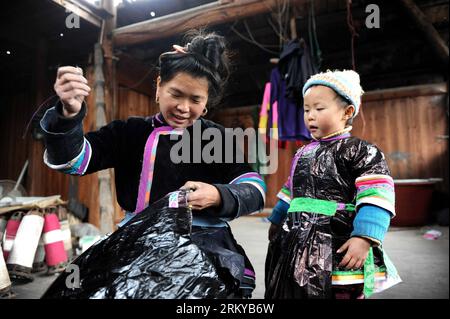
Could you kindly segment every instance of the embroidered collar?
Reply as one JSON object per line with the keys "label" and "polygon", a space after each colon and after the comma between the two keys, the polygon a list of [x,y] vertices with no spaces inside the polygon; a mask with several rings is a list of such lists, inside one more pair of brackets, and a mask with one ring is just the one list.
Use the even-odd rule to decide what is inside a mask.
{"label": "embroidered collar", "polygon": [[319,142],[325,142],[337,140],[349,137],[351,136],[350,131],[352,130],[352,126],[348,126],[342,130],[332,133],[319,139],[317,139],[312,136],[313,140]]}
{"label": "embroidered collar", "polygon": [[160,112],[151,117],[151,119],[152,127],[157,128],[163,126],[169,126],[167,122],[165,120],[161,113]]}
{"label": "embroidered collar", "polygon": [[[170,126],[164,118],[161,113],[162,112],[159,112],[151,117],[151,124],[153,128],[158,128],[164,126]],[[185,128],[183,129],[187,129],[193,126],[191,125]],[[197,120],[201,121],[202,117],[201,117],[197,119]],[[175,129],[178,130],[180,129]]]}

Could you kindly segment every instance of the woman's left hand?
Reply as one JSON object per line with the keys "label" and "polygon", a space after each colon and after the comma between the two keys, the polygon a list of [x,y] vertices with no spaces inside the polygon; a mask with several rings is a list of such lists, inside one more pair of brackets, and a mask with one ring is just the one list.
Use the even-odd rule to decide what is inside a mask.
{"label": "woman's left hand", "polygon": [[192,209],[201,210],[209,207],[220,206],[221,204],[221,197],[219,192],[217,188],[213,185],[201,182],[192,181],[188,181],[180,188],[185,190],[190,189],[194,191],[188,194],[188,204],[192,205]]}

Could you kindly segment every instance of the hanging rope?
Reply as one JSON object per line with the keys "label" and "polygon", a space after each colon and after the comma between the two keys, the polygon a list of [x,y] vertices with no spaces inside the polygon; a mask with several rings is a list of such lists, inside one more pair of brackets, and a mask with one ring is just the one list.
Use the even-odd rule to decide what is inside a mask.
{"label": "hanging rope", "polygon": [[315,16],[314,9],[314,0],[311,0],[310,4],[308,20],[308,30],[310,46],[310,50],[311,56],[312,56],[317,68],[317,70],[320,70],[322,61],[322,53],[320,49],[318,40],[317,36]]}
{"label": "hanging rope", "polygon": [[268,52],[269,53],[278,55],[278,52],[269,49],[266,47],[279,47],[277,46],[267,45],[257,42],[251,33],[246,22],[245,23],[246,30],[249,34],[250,38],[249,38],[242,34],[234,27],[237,23],[237,20],[231,27],[230,29],[243,40],[250,43],[255,45],[264,51]]}
{"label": "hanging rope", "polygon": [[353,18],[351,10],[352,0],[347,0],[347,22],[351,35],[351,48],[352,62],[352,66],[353,70],[356,70],[355,61],[355,52],[354,47],[355,37],[359,36],[354,26]]}
{"label": "hanging rope", "polygon": [[[355,38],[359,36],[359,35],[356,31],[354,24],[352,12],[351,10],[352,0],[347,0],[347,24],[351,34],[351,48],[352,64],[352,68],[355,72],[356,70],[354,42],[355,44]],[[365,130],[366,126],[366,123],[363,110],[363,107],[361,107],[360,112],[360,114],[362,122],[362,133],[360,134],[364,135]]]}
{"label": "hanging rope", "polygon": [[28,123],[22,136],[22,139],[25,139],[27,133],[32,122],[41,109],[45,104],[46,106],[48,102],[56,97],[59,97],[55,94],[53,95],[52,95],[39,105],[36,110],[31,117]]}

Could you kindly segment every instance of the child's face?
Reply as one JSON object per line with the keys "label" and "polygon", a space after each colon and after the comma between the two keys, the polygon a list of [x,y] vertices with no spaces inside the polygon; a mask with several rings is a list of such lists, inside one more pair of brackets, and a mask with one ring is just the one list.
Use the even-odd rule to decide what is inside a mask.
{"label": "child's face", "polygon": [[340,105],[335,91],[328,87],[321,85],[310,87],[305,93],[304,98],[304,120],[308,129],[315,138],[319,139],[345,128],[345,124],[352,114],[353,105],[345,108]]}

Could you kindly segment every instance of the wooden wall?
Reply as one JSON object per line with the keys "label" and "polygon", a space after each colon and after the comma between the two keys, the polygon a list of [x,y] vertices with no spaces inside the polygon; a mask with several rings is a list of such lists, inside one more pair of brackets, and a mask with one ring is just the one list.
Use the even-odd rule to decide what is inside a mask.
{"label": "wooden wall", "polygon": [[132,116],[143,116],[145,117],[150,115],[155,114],[159,111],[158,107],[154,100],[154,97],[140,93],[125,87],[119,87],[118,106],[118,119],[122,119],[124,120]]}
{"label": "wooden wall", "polygon": [[23,132],[25,129],[26,123],[30,114],[27,112],[32,99],[31,96],[31,92],[23,91],[7,98],[0,103],[0,132],[1,136],[0,141],[0,179],[10,179],[16,181],[25,162],[28,156],[27,151],[27,147],[29,143],[29,135],[26,139],[22,139]]}
{"label": "wooden wall", "polygon": [[385,154],[394,178],[399,179],[444,178],[444,182],[439,184],[438,188],[448,192],[448,104],[447,83],[424,85],[368,92],[363,99],[362,114],[355,119],[353,134],[369,141],[380,147]]}
{"label": "wooden wall", "polygon": [[25,188],[29,196],[47,196],[60,194],[65,199],[67,199],[68,187],[68,177],[62,174],[49,169],[43,162],[43,156],[44,146],[42,140],[35,140],[32,136],[32,130],[42,115],[42,111],[35,115],[35,119],[31,124],[25,138],[22,138],[25,132],[27,124],[38,107],[43,102],[52,94],[44,95],[44,90],[41,97],[36,97],[29,87],[20,92],[15,92],[8,96],[3,96],[0,105],[0,180],[3,179],[17,180],[24,164],[27,159],[29,160],[29,165],[22,184]]}

